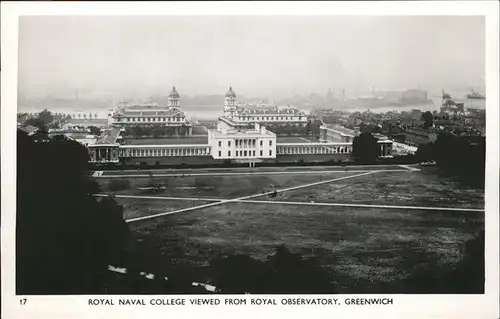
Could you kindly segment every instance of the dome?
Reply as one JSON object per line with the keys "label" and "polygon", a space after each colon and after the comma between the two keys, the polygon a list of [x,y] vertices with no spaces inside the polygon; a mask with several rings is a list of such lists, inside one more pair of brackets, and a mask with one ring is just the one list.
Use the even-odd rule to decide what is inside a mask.
{"label": "dome", "polygon": [[169,95],[170,98],[180,98],[180,96],[175,87],[176,86],[174,86],[170,94]]}
{"label": "dome", "polygon": [[229,97],[236,98],[236,94],[235,93],[232,89],[232,87],[230,87],[228,92],[226,93],[226,97]]}

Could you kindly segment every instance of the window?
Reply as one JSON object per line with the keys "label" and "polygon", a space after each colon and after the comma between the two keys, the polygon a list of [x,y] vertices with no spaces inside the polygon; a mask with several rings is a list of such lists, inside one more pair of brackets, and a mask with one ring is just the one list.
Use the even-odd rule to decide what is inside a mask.
{"label": "window", "polygon": [[255,156],[255,149],[252,153],[252,156]]}
{"label": "window", "polygon": [[260,156],[263,156],[263,152],[264,151],[260,150]]}
{"label": "window", "polygon": [[269,141],[269,146],[272,146],[272,140]]}
{"label": "window", "polygon": [[254,148],[256,144],[256,140],[253,140],[252,142],[252,146],[254,146]]}
{"label": "window", "polygon": [[223,156],[222,155],[222,152],[220,150],[219,152],[219,157]]}
{"label": "window", "polygon": [[236,151],[236,152],[235,156],[238,157],[239,155],[239,151]]}
{"label": "window", "polygon": [[269,150],[269,156],[272,156],[272,150]]}
{"label": "window", "polygon": [[239,140],[235,140],[235,145],[238,146],[238,144]]}
{"label": "window", "polygon": [[231,141],[228,141],[228,146],[231,147]]}
{"label": "window", "polygon": [[245,158],[247,155],[247,151],[245,149],[244,154]]}
{"label": "window", "polygon": [[228,157],[231,157],[231,151],[228,151]]}
{"label": "window", "polygon": [[264,141],[260,140],[260,146],[263,146],[263,142]]}
{"label": "window", "polygon": [[218,144],[219,147],[223,146],[222,145],[222,141],[219,141]]}

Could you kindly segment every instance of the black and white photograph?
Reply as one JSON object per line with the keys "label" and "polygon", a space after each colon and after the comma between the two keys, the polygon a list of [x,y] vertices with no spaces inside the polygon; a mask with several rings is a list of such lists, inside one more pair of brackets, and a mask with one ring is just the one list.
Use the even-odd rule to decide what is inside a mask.
{"label": "black and white photograph", "polygon": [[[489,214],[498,215],[498,193],[485,196],[488,178],[498,188],[498,155],[487,155],[487,143],[498,144],[498,128],[489,127],[491,93],[498,109],[498,86],[492,94],[487,73],[487,37],[485,15],[435,15],[235,14],[81,15],[75,14],[23,15],[18,17],[16,103],[16,127],[7,138],[14,140],[13,195],[15,240],[14,293],[29,303],[29,296],[121,296],[120,305],[151,304],[147,296],[233,296],[230,306],[243,302],[237,295],[258,296],[251,305],[394,305],[397,295],[485,295],[487,284],[486,231]],[[85,306],[106,305],[106,299],[85,299]],[[487,196],[497,204],[496,212],[486,212]],[[155,299],[155,303],[181,302],[176,299]],[[487,171],[487,157],[493,161],[494,170]],[[495,225],[496,252],[498,258],[498,225]]]}

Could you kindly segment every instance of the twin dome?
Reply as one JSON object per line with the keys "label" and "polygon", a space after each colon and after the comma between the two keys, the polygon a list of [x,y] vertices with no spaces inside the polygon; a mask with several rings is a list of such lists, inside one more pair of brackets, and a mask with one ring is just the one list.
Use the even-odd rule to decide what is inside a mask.
{"label": "twin dome", "polygon": [[[168,97],[171,98],[180,98],[180,95],[174,86],[171,92]],[[232,88],[231,86],[224,97],[236,98],[236,95]]]}

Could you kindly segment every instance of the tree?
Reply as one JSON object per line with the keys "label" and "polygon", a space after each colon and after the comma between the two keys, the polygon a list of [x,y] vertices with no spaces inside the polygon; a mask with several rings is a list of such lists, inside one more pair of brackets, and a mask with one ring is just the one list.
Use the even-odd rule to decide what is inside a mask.
{"label": "tree", "polygon": [[95,294],[103,292],[105,275],[110,262],[117,255],[128,236],[128,225],[124,222],[121,207],[110,198],[100,201],[90,195],[98,190],[96,183],[90,179],[87,172],[88,166],[88,154],[84,146],[61,135],[51,138],[45,136],[45,143],[37,143],[34,138],[18,130],[17,143],[17,205],[16,234],[16,294]]}
{"label": "tree", "polygon": [[321,266],[311,259],[306,259],[298,254],[292,253],[284,246],[278,246],[274,254],[268,257],[265,262],[254,259],[247,255],[235,255],[215,258],[209,263],[216,279],[216,286],[224,293],[262,293],[266,294],[271,293],[277,294],[284,293],[298,293],[307,294],[314,293],[321,294],[335,292],[329,275]]}
{"label": "tree", "polygon": [[42,111],[38,114],[38,117],[43,124],[46,125],[50,124],[54,120],[54,116],[51,113],[51,112],[46,109]]}
{"label": "tree", "polygon": [[88,129],[90,130],[90,134],[94,135],[99,136],[101,132],[101,129],[95,126],[89,126]]}
{"label": "tree", "polygon": [[25,125],[31,125],[37,127],[42,130],[45,131],[47,130],[47,127],[40,118],[36,117],[32,118],[30,118],[25,121],[24,124]]}
{"label": "tree", "polygon": [[430,111],[426,111],[421,114],[421,121],[425,122],[424,123],[424,128],[428,128],[433,126],[433,115]]}
{"label": "tree", "polygon": [[353,148],[352,155],[354,159],[363,163],[370,163],[375,162],[378,157],[380,153],[380,148],[378,144],[377,139],[370,133],[365,132],[357,136],[353,140],[352,146]]}

